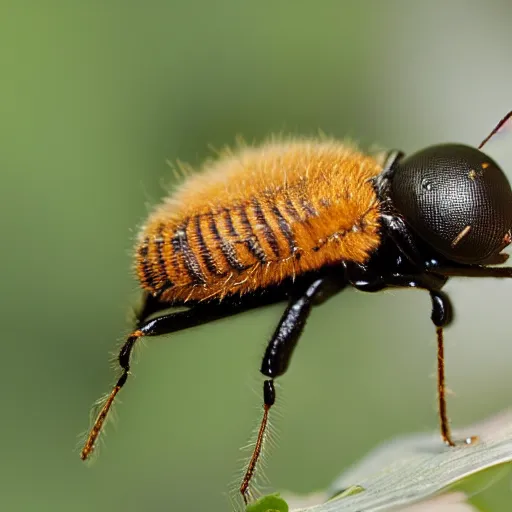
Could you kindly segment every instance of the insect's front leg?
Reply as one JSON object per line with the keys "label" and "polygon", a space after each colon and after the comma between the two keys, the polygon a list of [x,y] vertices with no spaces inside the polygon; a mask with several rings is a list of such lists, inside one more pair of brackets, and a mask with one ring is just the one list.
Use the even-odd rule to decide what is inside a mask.
{"label": "insect's front leg", "polygon": [[450,267],[442,267],[434,270],[437,272],[448,277],[456,276],[465,277],[479,277],[508,278],[512,278],[512,267],[489,267],[474,265],[470,266]]}
{"label": "insect's front leg", "polygon": [[260,371],[267,378],[263,384],[263,416],[258,433],[255,446],[240,487],[240,492],[247,505],[250,497],[250,483],[254,475],[259,458],[262,450],[267,428],[269,411],[274,404],[276,397],[274,383],[274,379],[284,374],[290,362],[292,354],[301,335],[313,306],[322,303],[342,289],[347,284],[343,274],[317,277],[298,293],[293,294],[290,300],[288,306],[267,346],[263,359]]}
{"label": "insect's front leg", "polygon": [[[456,446],[451,434],[447,411],[444,358],[444,329],[450,322],[452,318],[452,307],[448,296],[440,290],[447,280],[444,276],[432,273],[405,274],[395,273],[387,275],[382,275],[361,265],[353,264],[347,266],[347,277],[350,283],[359,290],[370,292],[375,292],[388,287],[418,288],[427,290],[430,295],[432,307],[431,312],[431,319],[436,329],[437,345],[437,376],[438,406],[441,436],[444,442],[450,446]],[[465,440],[467,445],[477,440],[476,435]]]}

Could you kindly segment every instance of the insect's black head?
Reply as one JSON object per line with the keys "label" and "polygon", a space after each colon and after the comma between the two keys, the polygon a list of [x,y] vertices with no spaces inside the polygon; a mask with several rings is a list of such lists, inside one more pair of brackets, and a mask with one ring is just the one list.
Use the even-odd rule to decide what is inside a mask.
{"label": "insect's black head", "polygon": [[478,149],[460,144],[446,144],[429,147],[394,163],[389,193],[395,207],[413,231],[437,251],[450,260],[465,264],[484,264],[492,261],[511,240],[512,216],[512,190],[504,173],[494,161]]}

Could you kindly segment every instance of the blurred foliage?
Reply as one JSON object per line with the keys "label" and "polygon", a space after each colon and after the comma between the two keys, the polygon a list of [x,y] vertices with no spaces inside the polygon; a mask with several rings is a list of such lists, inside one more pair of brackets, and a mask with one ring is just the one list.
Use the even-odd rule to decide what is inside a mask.
{"label": "blurred foliage", "polygon": [[[127,331],[126,311],[137,300],[137,286],[131,277],[131,246],[138,224],[173,182],[166,160],[181,159],[196,164],[212,152],[207,147],[231,144],[239,133],[251,142],[277,131],[315,135],[319,129],[338,137],[351,136],[365,146],[400,147],[407,151],[447,139],[477,144],[510,106],[511,5],[509,1],[355,2],[200,2],[148,1],[0,1],[0,140],[2,260],[3,404],[0,509],[12,511],[149,510],[228,510],[230,500],[224,495],[239,482],[240,452],[260,414],[259,359],[282,308],[270,307],[195,330],[149,341],[118,406],[119,428],[108,428],[108,446],[92,469],[79,462],[76,434],[87,429],[89,405],[107,390],[114,376],[108,360]],[[305,492],[326,486],[339,472],[383,439],[405,432],[436,428],[433,337],[427,297],[413,291],[367,295],[347,291],[314,313],[288,374],[280,380],[275,420],[280,433],[279,449],[269,453],[267,475],[274,488]],[[503,407],[509,401],[511,346],[502,326],[508,312],[509,283],[455,281],[447,287],[458,308],[457,322],[447,333],[447,368],[449,384],[459,395],[448,404],[454,423],[473,421]],[[512,157],[497,142],[488,148],[499,161]],[[510,487],[505,487],[501,499],[510,500]]]}

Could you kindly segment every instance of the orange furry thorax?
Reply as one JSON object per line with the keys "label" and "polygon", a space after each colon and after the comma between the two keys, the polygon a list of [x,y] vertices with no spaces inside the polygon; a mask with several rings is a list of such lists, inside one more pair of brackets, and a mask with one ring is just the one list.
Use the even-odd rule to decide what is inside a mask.
{"label": "orange furry thorax", "polygon": [[382,168],[377,160],[337,141],[325,139],[271,141],[256,147],[242,147],[237,151],[225,151],[216,161],[207,161],[200,172],[191,175],[151,213],[140,233],[136,251],[136,272],[143,288],[167,302],[221,298],[230,294],[242,294],[279,283],[285,279],[341,261],[365,262],[380,243],[379,202],[370,180],[381,172]]}

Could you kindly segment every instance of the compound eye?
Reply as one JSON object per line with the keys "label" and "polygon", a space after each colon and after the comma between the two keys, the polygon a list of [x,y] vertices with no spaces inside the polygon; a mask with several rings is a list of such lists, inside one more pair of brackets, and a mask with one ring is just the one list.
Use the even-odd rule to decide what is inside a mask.
{"label": "compound eye", "polygon": [[512,190],[504,173],[494,161],[478,149],[458,144],[449,144],[429,147],[400,161],[392,178],[391,194],[394,205],[410,227],[437,251],[453,261],[465,264],[484,264],[491,261],[511,241],[512,215]]}

